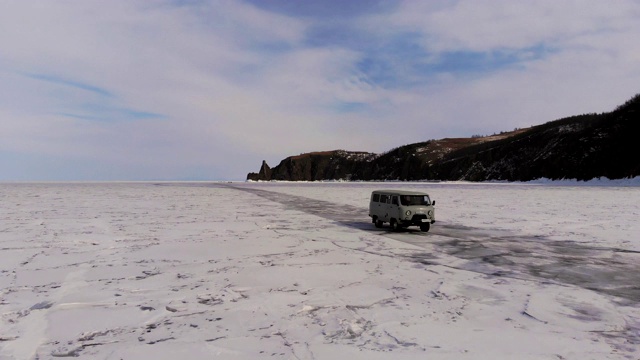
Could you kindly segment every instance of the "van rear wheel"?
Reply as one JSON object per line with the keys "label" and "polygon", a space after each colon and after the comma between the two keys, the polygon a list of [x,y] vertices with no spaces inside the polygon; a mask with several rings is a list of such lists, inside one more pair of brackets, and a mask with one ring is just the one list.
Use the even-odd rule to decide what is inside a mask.
{"label": "van rear wheel", "polygon": [[375,227],[378,228],[382,228],[383,226],[383,221],[379,220],[376,219],[375,222]]}

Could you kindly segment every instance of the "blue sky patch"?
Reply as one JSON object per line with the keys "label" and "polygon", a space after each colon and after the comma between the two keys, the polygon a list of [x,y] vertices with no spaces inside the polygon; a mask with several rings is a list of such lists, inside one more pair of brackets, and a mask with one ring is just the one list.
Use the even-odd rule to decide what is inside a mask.
{"label": "blue sky patch", "polygon": [[110,107],[106,106],[86,105],[82,107],[84,111],[74,112],[63,112],[57,113],[57,115],[84,120],[106,122],[131,121],[153,119],[163,119],[167,117],[165,115],[149,112],[133,110],[133,109]]}
{"label": "blue sky patch", "polygon": [[143,112],[126,109],[115,109],[112,111],[106,112],[99,114],[90,114],[68,113],[57,113],[57,115],[84,120],[105,122],[126,121],[130,121],[150,119],[164,119],[166,116],[159,114],[147,112]]}
{"label": "blue sky patch", "polygon": [[398,2],[389,0],[324,0],[320,1],[298,0],[246,0],[246,2],[264,10],[274,12],[293,17],[302,17],[326,19],[349,18],[367,14],[385,12],[390,11],[398,6]]}
{"label": "blue sky patch", "polygon": [[113,97],[112,93],[105,89],[85,83],[67,79],[51,75],[41,74],[24,74],[28,77],[37,80],[39,80],[59,85],[67,86],[91,92],[102,96],[109,97]]}
{"label": "blue sky patch", "polygon": [[476,74],[485,74],[518,67],[527,62],[542,59],[555,51],[543,45],[539,45],[527,48],[514,50],[508,49],[483,52],[469,51],[457,51],[438,54],[430,54],[423,48],[417,45],[416,39],[409,35],[402,41],[395,41],[382,48],[368,51],[363,59],[357,64],[357,68],[371,81],[386,88],[409,87],[423,84],[439,74],[450,74],[456,76],[466,76]]}
{"label": "blue sky patch", "polygon": [[440,54],[437,62],[432,64],[424,64],[423,71],[440,73],[444,72],[449,73],[466,73],[491,72],[515,66],[524,62],[540,59],[552,52],[552,50],[542,45],[538,45],[533,47],[515,50],[497,50],[486,52],[460,51]]}
{"label": "blue sky patch", "polygon": [[333,107],[334,110],[339,113],[349,113],[360,112],[365,110],[369,107],[366,103],[358,102],[337,102]]}
{"label": "blue sky patch", "polygon": [[30,78],[54,84],[82,90],[95,94],[100,95],[99,103],[94,102],[90,103],[78,104],[66,98],[62,101],[68,103],[62,106],[68,109],[56,113],[57,115],[84,120],[105,122],[116,121],[131,121],[149,119],[158,119],[167,118],[164,115],[152,112],[135,110],[130,108],[114,105],[118,102],[116,96],[111,92],[103,88],[85,83],[56,76],[43,74],[36,74],[32,73],[24,75]]}

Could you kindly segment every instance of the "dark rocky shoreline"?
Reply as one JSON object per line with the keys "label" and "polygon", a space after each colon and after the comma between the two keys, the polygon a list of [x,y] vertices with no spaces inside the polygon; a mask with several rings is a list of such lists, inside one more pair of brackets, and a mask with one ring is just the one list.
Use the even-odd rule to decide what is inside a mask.
{"label": "dark rocky shoreline", "polygon": [[340,180],[456,180],[479,181],[495,180],[514,181],[527,181],[540,178],[587,180],[600,177],[617,179],[640,176],[640,93],[609,113],[578,115],[523,129],[482,137],[439,139],[401,146],[383,154],[339,150],[307,153],[288,157],[272,168],[264,161],[258,173],[249,173],[246,180],[263,181],[276,180],[299,181]]}

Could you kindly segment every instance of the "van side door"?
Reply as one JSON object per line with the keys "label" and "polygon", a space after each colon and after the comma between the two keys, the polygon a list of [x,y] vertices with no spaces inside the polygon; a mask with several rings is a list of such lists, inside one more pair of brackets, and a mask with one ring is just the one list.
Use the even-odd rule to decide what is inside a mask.
{"label": "van side door", "polygon": [[388,210],[389,218],[394,218],[398,221],[401,217],[400,210],[400,201],[398,196],[397,195],[393,195],[392,197],[391,195],[391,199]]}
{"label": "van side door", "polygon": [[380,196],[380,200],[378,210],[378,218],[384,222],[388,222],[389,221],[388,210],[389,202],[390,200],[388,195],[381,194]]}

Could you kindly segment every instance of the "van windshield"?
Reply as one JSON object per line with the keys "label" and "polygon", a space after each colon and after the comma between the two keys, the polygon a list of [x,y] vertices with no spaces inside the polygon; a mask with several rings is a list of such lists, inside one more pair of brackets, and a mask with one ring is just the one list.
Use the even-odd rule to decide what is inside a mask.
{"label": "van windshield", "polygon": [[426,195],[404,195],[400,197],[401,201],[401,204],[405,206],[416,205],[430,205],[431,203],[429,197]]}

